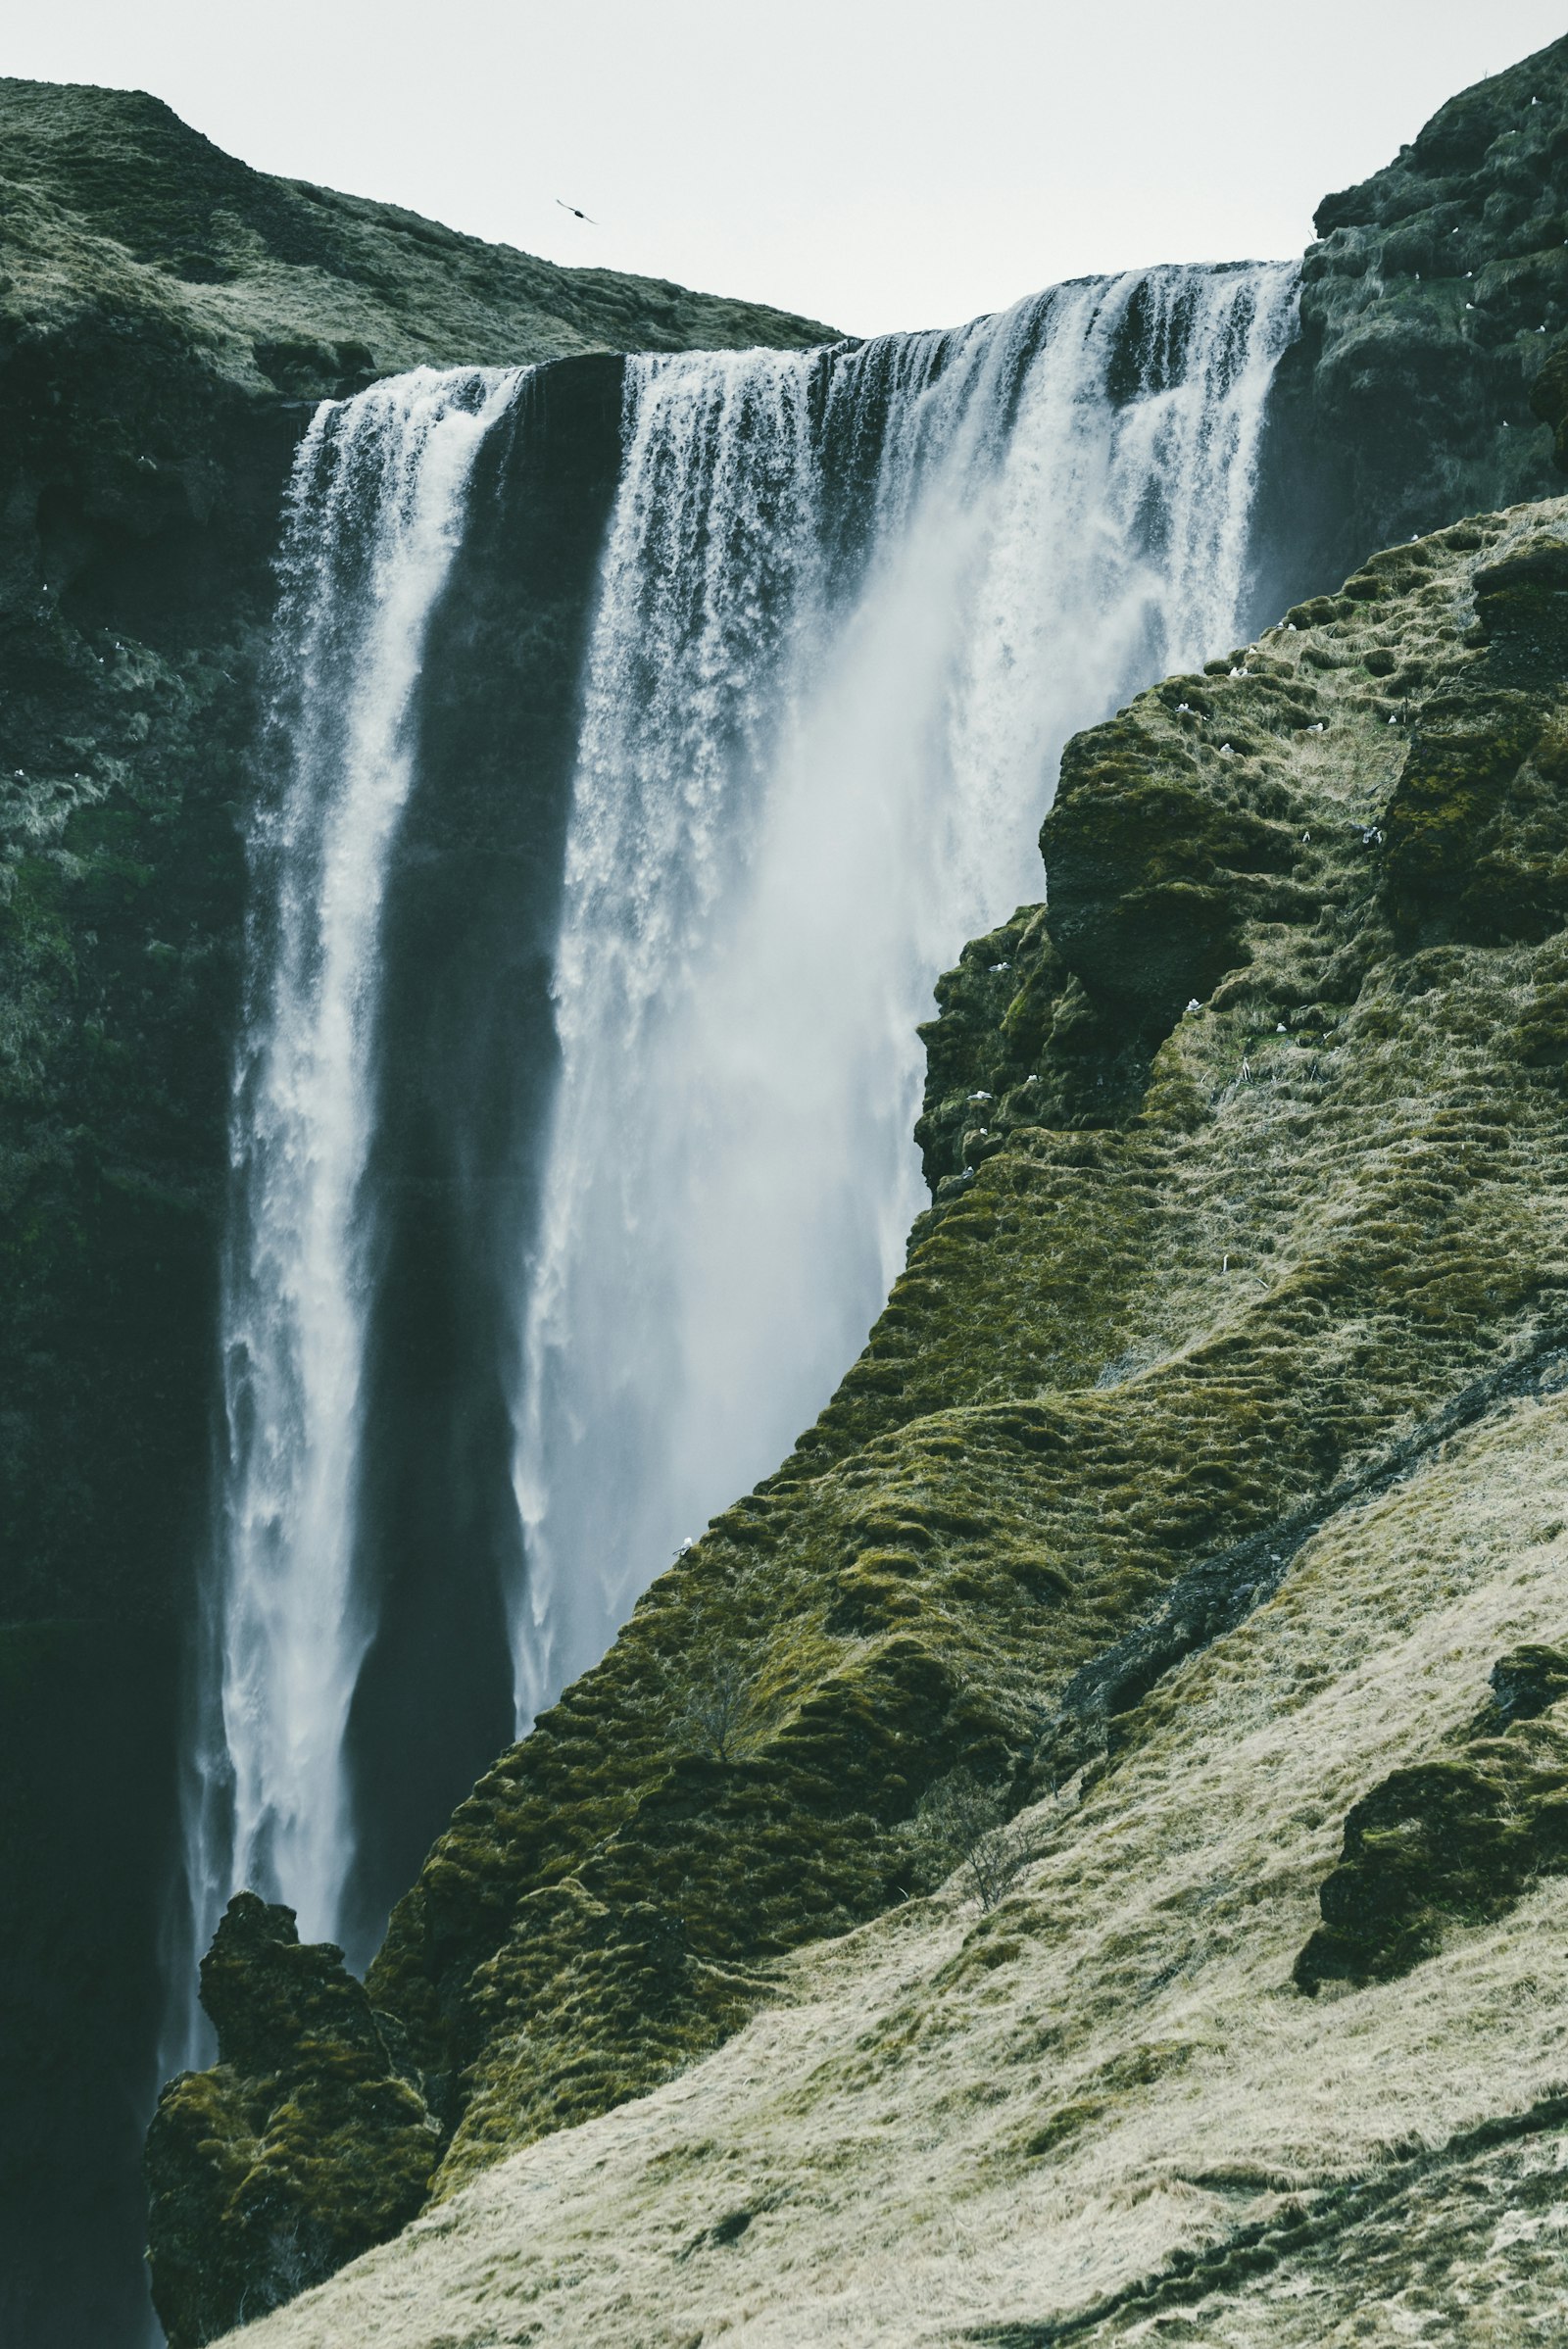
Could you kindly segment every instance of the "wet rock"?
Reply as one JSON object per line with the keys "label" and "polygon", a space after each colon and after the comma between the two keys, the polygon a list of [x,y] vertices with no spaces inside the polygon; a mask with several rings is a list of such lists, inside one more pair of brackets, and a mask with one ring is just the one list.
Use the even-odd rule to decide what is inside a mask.
{"label": "wet rock", "polygon": [[1499,1724],[1537,1718],[1568,1693],[1568,1657],[1561,1650],[1539,1643],[1517,1647],[1496,1661],[1490,1676],[1493,1705]]}
{"label": "wet rock", "polygon": [[1448,101],[1385,170],[1321,203],[1302,271],[1301,339],[1284,358],[1276,383],[1265,499],[1265,534],[1288,530],[1296,563],[1310,551],[1323,569],[1342,572],[1371,545],[1395,543],[1456,518],[1554,493],[1568,391],[1562,348],[1568,327],[1568,259],[1563,220],[1568,185],[1568,41],[1560,40]]}
{"label": "wet rock", "polygon": [[[1250,778],[1220,779],[1205,761],[1126,714],[1075,738],[1063,755],[1057,797],[1040,834],[1050,889],[1048,924],[1053,945],[1094,1000],[1113,1005],[1133,1031],[1157,1037],[1168,1031],[1190,999],[1206,997],[1223,971],[1237,960],[1243,924],[1283,906],[1270,881],[1289,875],[1296,856],[1293,832],[1250,806]],[[1239,721],[1213,755],[1235,757],[1237,742],[1253,747]]]}

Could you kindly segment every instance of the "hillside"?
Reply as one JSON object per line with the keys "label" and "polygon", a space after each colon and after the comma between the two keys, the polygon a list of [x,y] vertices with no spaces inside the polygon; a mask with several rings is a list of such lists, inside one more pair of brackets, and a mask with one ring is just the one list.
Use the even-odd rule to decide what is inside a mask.
{"label": "hillside", "polygon": [[[1477,2301],[1477,2339],[1549,2331],[1563,2303],[1544,2240],[1561,2135],[1563,1653],[1564,1166],[1568,503],[1470,521],[1384,556],[1203,675],[1172,678],[1071,746],[1044,839],[1053,898],[973,946],[941,991],[926,1128],[938,1195],[867,1350],[795,1456],[654,1587],[615,1647],[475,1789],[396,1917],[363,2004],[276,1912],[237,1904],[208,1965],[225,2064],[171,2090],[154,2133],[155,2274],[175,2340],[199,2338],[173,2287],[198,2243],[209,2295],[282,2224],[352,2228],[355,2193],[435,2168],[429,2216],[256,2332],[269,2345],[493,2338],[689,2342],[712,2325],[756,2342],[823,2340],[1121,2338],[1155,2316],[1202,2340],[1401,2338],[1422,2307]],[[953,1862],[956,1762],[1012,1818],[1019,1871],[986,1914]],[[324,2124],[340,2151],[325,2200],[312,2146]]]}
{"label": "hillside", "polygon": [[257,395],[339,396],[381,374],[424,364],[524,364],[593,351],[786,346],[832,339],[834,330],[815,321],[611,270],[564,268],[459,233],[401,209],[260,172],[224,154],[156,99],[143,93],[0,79],[0,333],[62,333],[92,313],[194,351],[220,379]]}

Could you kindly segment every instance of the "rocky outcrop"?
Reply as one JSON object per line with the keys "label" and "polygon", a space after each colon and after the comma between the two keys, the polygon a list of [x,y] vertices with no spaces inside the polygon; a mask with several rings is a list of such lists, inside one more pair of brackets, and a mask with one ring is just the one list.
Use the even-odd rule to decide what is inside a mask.
{"label": "rocky outcrop", "polygon": [[[1357,1881],[1388,1847],[1374,1786],[1420,1780],[1435,1738],[1475,1719],[1477,1671],[1450,1628],[1461,1606],[1515,1627],[1492,1727],[1453,1763],[1476,1822],[1503,1815],[1517,1759],[1549,1809],[1539,1648],[1562,1637],[1548,1555],[1522,1592],[1506,1529],[1461,1570],[1440,1513],[1468,1480],[1483,1515],[1517,1451],[1515,1507],[1536,1506],[1560,1413],[1568,1129],[1560,1080],[1563,929],[1540,874],[1568,845],[1551,746],[1568,715],[1553,553],[1568,508],[1555,504],[1481,518],[1386,554],[1201,675],[1171,678],[1071,746],[1044,839],[1051,897],[967,952],[932,1030],[925,1134],[937,1194],[865,1353],[792,1457],[652,1589],[609,1656],[478,1784],[397,1912],[368,1990],[403,2026],[444,2136],[429,2219],[273,2328],[278,2341],[415,2340],[433,2276],[448,2325],[537,2290],[552,2232],[494,2264],[512,2178],[583,2213],[625,2193],[676,2253],[725,2222],[690,2164],[683,2112],[768,2153],[745,2190],[749,2307],[773,2306],[767,2208],[794,2208],[824,2294],[841,2272],[800,2213],[824,2130],[869,2127],[870,2111],[968,2114],[965,2202],[981,2231],[1042,2195],[1065,2227],[1105,2170],[1132,2180],[1152,2139],[1245,2182],[1166,2197],[1157,2222],[1106,2220],[1096,2276],[1142,2276],[1152,2227],[1169,2261],[1339,2160],[1281,2093],[1238,2133],[1220,2116],[1262,2056],[1241,2020],[1264,1989],[1342,2028],[1292,1983],[1339,1812]],[[910,1890],[910,1826],[926,1793],[956,1768],[1016,1817],[1034,1862],[976,1923],[954,1882],[940,1928]],[[1485,899],[1442,920],[1412,883],[1415,816],[1443,774],[1489,841]],[[1405,2087],[1426,2142],[1513,2107],[1514,2052],[1481,2026],[1468,2102],[1420,2066]],[[559,2321],[587,2338],[643,2338],[645,2235],[609,2284],[566,2283]],[[846,2246],[884,2227],[918,2266],[928,2239],[871,2148],[856,2158]],[[678,1924],[679,1968],[613,1965],[613,2040],[593,1983],[648,1900]],[[1048,2328],[1090,2300],[1043,2251],[1028,2254],[1030,2321]],[[1456,1875],[1422,1897],[1471,1924],[1459,1843],[1440,1823],[1419,1848]],[[978,2255],[963,2260],[966,2325],[1018,2305]],[[818,1981],[809,2064],[773,2001]],[[727,2289],[710,2270],[679,2288],[695,2329]],[[722,1675],[732,1693],[721,1751],[700,1727]],[[1397,1691],[1356,1719],[1356,1687],[1381,1671]],[[1390,1967],[1358,1957],[1316,1970],[1378,1983]],[[588,2182],[577,2145],[600,2147],[619,2185]],[[1447,1942],[1403,1925],[1400,1964]],[[776,2094],[796,2118],[774,2132],[758,2103]],[[1370,2166],[1382,2119],[1369,2109],[1357,2145]],[[801,2324],[796,2279],[778,2321]]]}
{"label": "rocky outcrop", "polygon": [[1485,1924],[1507,1914],[1539,1877],[1568,1869],[1568,1738],[1549,1713],[1555,1698],[1568,1690],[1568,1661],[1554,1649],[1537,1644],[1500,1659],[1491,1675],[1498,1696],[1451,1751],[1398,1770],[1360,1799],[1346,1818],[1342,1858],[1319,1891],[1322,1921],[1295,1962],[1294,1980],[1307,1993],[1335,1979],[1358,1983],[1397,1979],[1437,1952],[1448,1926]]}
{"label": "rocky outcrop", "polygon": [[1279,371],[1265,499],[1274,545],[1269,573],[1288,581],[1291,556],[1321,580],[1347,571],[1369,548],[1427,532],[1462,514],[1552,494],[1559,485],[1545,422],[1558,431],[1568,398],[1563,353],[1568,318],[1568,38],[1450,99],[1387,169],[1321,203],[1302,269],[1301,335]]}
{"label": "rocky outcrop", "polygon": [[206,2075],[183,2075],[165,2091],[149,2141],[148,2162],[154,2181],[152,2297],[172,2349],[191,2349],[282,2303],[409,2222],[424,2198],[441,2139],[394,2024],[375,2014],[335,1945],[301,1945],[292,1911],[242,1892],[231,1900],[201,1969],[201,1998],[218,2035],[218,2065]]}

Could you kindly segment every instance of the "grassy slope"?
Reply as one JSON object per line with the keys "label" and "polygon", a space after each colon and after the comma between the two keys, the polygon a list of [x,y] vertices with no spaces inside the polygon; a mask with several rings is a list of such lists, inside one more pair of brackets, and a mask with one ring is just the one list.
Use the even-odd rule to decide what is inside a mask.
{"label": "grassy slope", "polygon": [[[1081,2338],[1118,2340],[1162,2312],[1158,2338],[1213,2344],[1553,2338],[1568,2313],[1553,2235],[1564,2114],[1494,2150],[1451,2142],[1501,2115],[1521,2116],[1563,2081],[1568,1884],[1545,1880],[1499,1925],[1463,1931],[1412,1978],[1336,1998],[1302,1999],[1289,1981],[1348,1803],[1475,1712],[1492,1656],[1522,1639],[1563,1636],[1568,1405],[1515,1405],[1371,1509],[1349,1513],[1315,1541],[1279,1596],[1181,1674],[1111,1773],[1028,1814],[1042,1855],[989,1919],[950,1890],[805,1953],[782,1972],[779,2000],[723,2050],[652,2096],[522,2155],[252,2334],[260,2349],[428,2349],[439,2340],[632,2344],[653,2349],[720,2336],[755,2349],[914,2340],[1046,2340],[1028,2327],[1100,2312]],[[1189,2324],[1181,2255],[1207,2252]]]}
{"label": "grassy slope", "polygon": [[[758,2343],[811,2338],[868,2341],[1083,2309],[1241,2225],[1287,2226],[1299,2193],[1322,2225],[1280,2243],[1303,2295],[1336,2293],[1339,2228],[1375,2223],[1330,2187],[1529,2102],[1560,2078],[1563,1889],[1547,1879],[1486,1927],[1454,1920],[1415,1977],[1309,2000],[1290,1981],[1350,1801],[1474,1715],[1502,1649],[1563,1636],[1561,1403],[1500,1396],[1456,1436],[1441,1408],[1558,1322],[1567,1262],[1568,1002],[1566,506],[1497,515],[1394,551],[1209,676],[1170,680],[1072,746],[1046,837],[1054,939],[1027,908],[945,983],[926,1129],[940,1195],[864,1356],[792,1460],[652,1590],[613,1650],[475,1790],[399,1912],[370,1983],[432,2069],[466,2064],[435,2214],[264,2331],[269,2344],[460,2338],[687,2341],[710,2322]],[[1073,1675],[1145,1620],[1185,1573],[1329,1493],[1400,1442],[1406,1474],[1377,1497],[1331,1508],[1267,1602],[1116,1719],[1072,1714]],[[910,1903],[901,1819],[956,1753],[1012,1789],[1043,1854],[989,1921],[947,1894]],[[738,1659],[748,1693],[729,1759],[693,1728],[719,1662]],[[1554,2293],[1525,2225],[1488,2292]],[[1440,2259],[1481,2262],[1435,2186],[1424,2201]],[[1528,2195],[1536,2149],[1492,2155],[1487,2192]],[[758,2020],[651,2098],[594,2119],[715,2042],[759,2002]],[[685,1948],[651,1971],[648,1913],[662,1909]],[[499,2155],[559,2134],[452,2197]],[[1288,2299],[1268,2327],[1308,2323]]]}

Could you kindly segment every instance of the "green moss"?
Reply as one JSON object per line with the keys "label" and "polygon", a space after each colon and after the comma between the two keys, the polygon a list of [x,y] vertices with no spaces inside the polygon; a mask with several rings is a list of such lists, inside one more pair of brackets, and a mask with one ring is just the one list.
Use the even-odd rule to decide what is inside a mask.
{"label": "green moss", "polygon": [[400,2060],[401,2033],[373,2011],[334,1946],[300,1944],[292,1912],[242,1893],[231,1901],[202,1969],[202,1998],[219,2034],[220,2062],[208,2074],[182,2075],[164,2090],[149,2137],[151,2276],[154,2302],[173,2349],[189,2349],[283,2302],[406,2224],[425,2200],[442,2140],[415,2074]]}
{"label": "green moss", "polygon": [[[1255,713],[1228,699],[1224,735],[1190,750],[1169,721],[1159,697],[1146,696],[1136,710],[1075,739],[1064,754],[1058,795],[1042,830],[1041,847],[1052,879],[1050,932],[1057,952],[1094,998],[1117,1007],[1134,1030],[1163,1033],[1190,999],[1206,997],[1225,968],[1238,958],[1240,935],[1247,918],[1289,905],[1269,877],[1288,876],[1295,860],[1292,831],[1255,806],[1266,775],[1240,762],[1263,747],[1262,735],[1245,721]],[[1230,759],[1235,776],[1217,765]]]}

